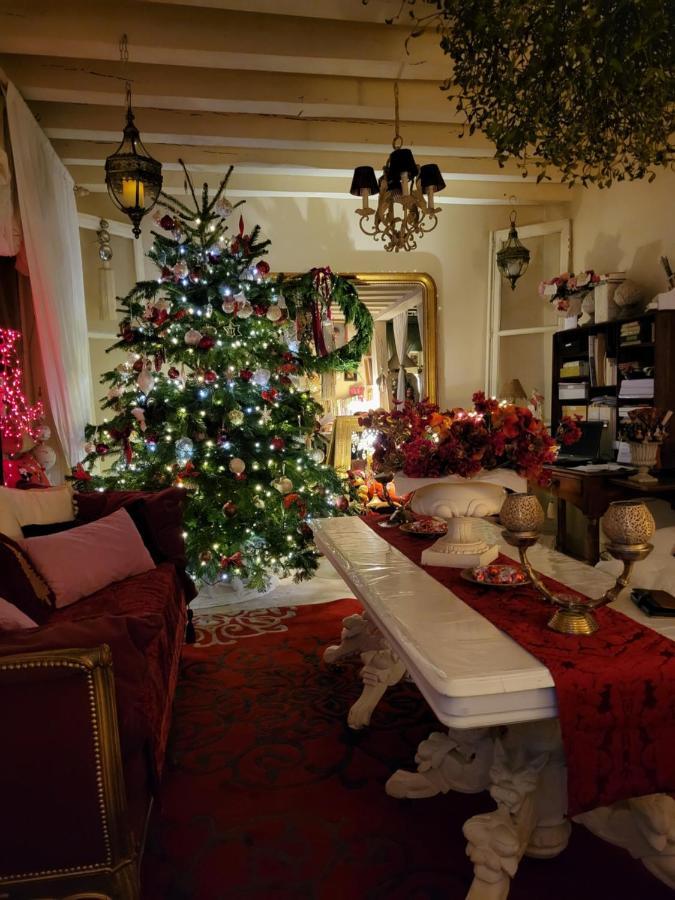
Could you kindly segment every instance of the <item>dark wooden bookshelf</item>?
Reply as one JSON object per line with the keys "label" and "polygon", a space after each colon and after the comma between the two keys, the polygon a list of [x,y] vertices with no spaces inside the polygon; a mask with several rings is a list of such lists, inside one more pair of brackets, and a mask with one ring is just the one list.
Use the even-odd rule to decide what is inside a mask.
{"label": "dark wooden bookshelf", "polygon": [[[610,417],[608,438],[603,443],[604,455],[616,456],[614,445],[617,440],[622,408],[634,408],[640,406],[655,406],[664,410],[671,409],[675,412],[675,310],[653,311],[639,315],[556,332],[553,337],[551,425],[555,428],[564,414],[563,407],[578,407],[587,418],[591,399],[605,395],[617,397],[616,414]],[[597,383],[605,380],[604,363],[600,361],[602,372],[597,368],[595,377],[575,375],[560,377],[563,363],[578,360],[592,365],[593,359],[589,356],[590,338],[595,338],[597,355],[598,337],[605,348],[604,358],[614,361],[616,384]],[[622,382],[626,380],[617,366],[631,362],[633,353],[639,366],[653,369],[654,387],[653,397],[628,398],[620,396]],[[675,425],[661,451],[661,468],[675,469]],[[560,400],[559,385],[588,384],[588,398]],[[639,341],[621,343],[621,326],[628,323],[639,323]]]}

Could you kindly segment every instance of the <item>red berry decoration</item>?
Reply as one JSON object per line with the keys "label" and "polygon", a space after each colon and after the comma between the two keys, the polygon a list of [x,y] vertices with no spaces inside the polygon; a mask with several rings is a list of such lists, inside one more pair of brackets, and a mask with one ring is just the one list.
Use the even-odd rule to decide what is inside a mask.
{"label": "red berry decoration", "polygon": [[274,388],[269,388],[261,392],[261,398],[269,402],[273,402],[278,395],[278,391]]}
{"label": "red berry decoration", "polygon": [[262,260],[257,263],[256,268],[260,275],[267,275],[270,271],[270,266],[266,261]]}
{"label": "red berry decoration", "polygon": [[276,436],[271,439],[270,444],[270,448],[275,451],[280,451],[284,449],[286,445],[284,439],[280,437]]}
{"label": "red berry decoration", "polygon": [[239,373],[239,377],[246,382],[250,381],[253,376],[253,371],[246,369],[242,369]]}
{"label": "red berry decoration", "polygon": [[174,229],[176,225],[175,221],[171,216],[167,214],[161,218],[159,223],[162,228],[168,231],[170,231]]}
{"label": "red berry decoration", "polygon": [[176,379],[180,377],[180,374],[178,369],[174,367],[170,367],[168,371],[168,377],[172,379]]}
{"label": "red berry decoration", "polygon": [[97,443],[95,448],[98,455],[106,455],[109,451],[109,446],[105,443],[101,442]]}
{"label": "red berry decoration", "polygon": [[223,504],[222,510],[223,514],[230,518],[237,514],[237,505],[232,501],[228,501]]}
{"label": "red berry decoration", "polygon": [[217,379],[217,373],[212,370],[207,370],[204,374],[203,378],[206,383],[210,384],[214,383]]}
{"label": "red berry decoration", "polygon": [[208,350],[212,348],[215,344],[215,339],[208,335],[204,335],[200,340],[198,344],[198,348],[204,350]]}
{"label": "red berry decoration", "polygon": [[253,307],[254,314],[260,317],[266,315],[267,307],[261,304],[254,304]]}

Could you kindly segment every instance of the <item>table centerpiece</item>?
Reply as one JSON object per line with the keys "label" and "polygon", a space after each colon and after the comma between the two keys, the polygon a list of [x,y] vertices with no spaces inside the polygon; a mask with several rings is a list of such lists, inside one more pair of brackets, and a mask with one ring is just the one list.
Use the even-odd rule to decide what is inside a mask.
{"label": "table centerpiece", "polygon": [[544,466],[555,462],[559,442],[569,444],[578,440],[580,433],[576,420],[566,417],[554,439],[543,422],[525,407],[487,397],[481,390],[473,395],[473,409],[455,408],[445,411],[426,401],[416,404],[399,404],[393,411],[375,410],[358,419],[361,425],[376,432],[371,463],[376,472],[392,471],[397,495],[414,491],[410,506],[415,513],[442,518],[448,522],[448,532],[423,554],[422,564],[460,567],[485,565],[497,557],[497,546],[487,544],[474,530],[474,519],[499,514],[507,490],[524,491],[528,480],[546,484]]}
{"label": "table centerpiece", "polygon": [[552,278],[540,282],[538,290],[540,296],[548,300],[564,318],[564,329],[576,328],[584,300],[590,296],[596,285],[600,283],[601,279],[592,269],[577,274],[564,272]]}

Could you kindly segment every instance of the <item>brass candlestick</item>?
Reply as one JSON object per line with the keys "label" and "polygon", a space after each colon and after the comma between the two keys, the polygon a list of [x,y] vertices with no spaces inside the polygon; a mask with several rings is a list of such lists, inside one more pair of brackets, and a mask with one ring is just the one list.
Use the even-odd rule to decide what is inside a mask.
{"label": "brass candlestick", "polygon": [[536,589],[550,602],[559,607],[547,624],[554,631],[565,634],[589,635],[598,630],[598,623],[591,611],[614,601],[629,582],[635,563],[644,559],[650,554],[653,548],[649,541],[655,530],[654,518],[641,500],[618,501],[611,504],[603,522],[603,529],[610,541],[607,548],[613,557],[623,562],[623,571],[617,578],[614,586],[606,591],[600,598],[584,602],[571,595],[553,593],[545,586],[532,567],[527,557],[527,550],[538,541],[538,529],[543,520],[543,512],[537,499],[532,495],[515,493],[507,496],[500,514],[501,523],[506,526],[503,536],[510,545],[518,548],[521,563]]}

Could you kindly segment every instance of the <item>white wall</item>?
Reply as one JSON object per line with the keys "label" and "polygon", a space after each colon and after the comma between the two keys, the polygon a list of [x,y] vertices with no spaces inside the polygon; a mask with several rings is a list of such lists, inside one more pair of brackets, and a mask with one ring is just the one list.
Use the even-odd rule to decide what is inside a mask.
{"label": "white wall", "polygon": [[650,185],[646,180],[619,183],[608,189],[589,188],[576,194],[572,207],[573,229],[573,257],[575,270],[592,268],[601,273],[609,271],[626,271],[628,276],[644,287],[649,298],[666,289],[666,282],[659,260],[660,256],[667,255],[675,269],[675,172],[662,169]]}

